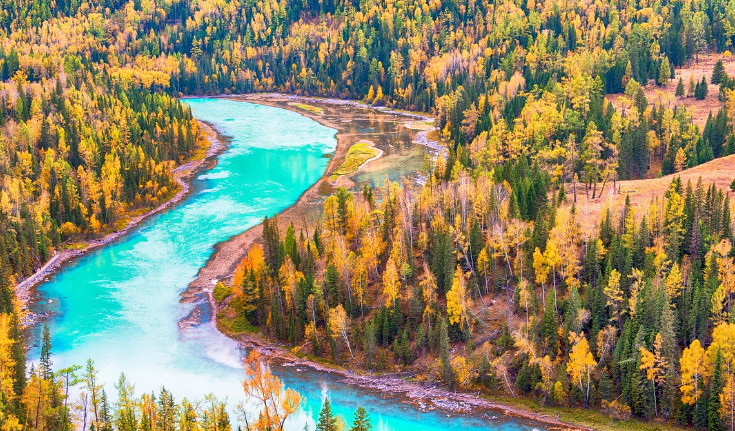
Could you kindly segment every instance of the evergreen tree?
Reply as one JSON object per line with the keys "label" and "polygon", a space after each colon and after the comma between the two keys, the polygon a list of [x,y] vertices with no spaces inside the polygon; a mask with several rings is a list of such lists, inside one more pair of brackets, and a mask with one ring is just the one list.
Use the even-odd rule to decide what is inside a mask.
{"label": "evergreen tree", "polygon": [[330,402],[328,398],[326,398],[323,404],[315,430],[318,431],[338,431],[337,417],[333,415]]}
{"label": "evergreen tree", "polygon": [[51,341],[50,332],[47,324],[44,323],[42,334],[42,338],[40,356],[40,363],[41,373],[42,377],[46,380],[50,380],[53,376],[52,364],[51,357]]}
{"label": "evergreen tree", "polygon": [[369,416],[367,412],[364,408],[360,406],[356,411],[354,417],[353,425],[350,429],[350,431],[368,431],[372,430],[371,422]]}
{"label": "evergreen tree", "polygon": [[364,337],[364,349],[366,365],[367,368],[372,368],[376,349],[375,329],[375,325],[374,320],[370,320],[365,324]]}
{"label": "evergreen tree", "polygon": [[711,75],[711,81],[710,79],[711,84],[720,84],[725,73],[725,72],[722,60],[718,60],[715,64]]}
{"label": "evergreen tree", "polygon": [[703,76],[700,82],[696,85],[694,93],[694,96],[696,100],[703,100],[707,97],[708,93],[708,85],[705,77]]}
{"label": "evergreen tree", "polygon": [[682,78],[680,77],[677,84],[675,92],[675,96],[678,97],[683,97],[685,94],[685,90]]}
{"label": "evergreen tree", "polygon": [[668,59],[665,55],[661,62],[658,73],[657,80],[657,84],[660,86],[667,85],[671,78],[671,66]]}
{"label": "evergreen tree", "polygon": [[721,350],[718,348],[713,367],[710,389],[710,395],[708,400],[707,427],[707,431],[723,431],[724,429],[723,422],[720,413],[720,394],[724,386],[724,380],[722,375],[723,361]]}
{"label": "evergreen tree", "polygon": [[449,345],[448,328],[446,319],[442,319],[440,325],[439,345],[441,366],[442,366],[442,376],[445,382],[452,389],[454,385],[454,378],[449,355]]}
{"label": "evergreen tree", "polygon": [[539,324],[539,334],[546,343],[548,347],[547,350],[553,360],[556,357],[557,349],[557,330],[559,326],[558,319],[554,305],[553,293],[549,292],[545,300],[546,304],[542,318]]}

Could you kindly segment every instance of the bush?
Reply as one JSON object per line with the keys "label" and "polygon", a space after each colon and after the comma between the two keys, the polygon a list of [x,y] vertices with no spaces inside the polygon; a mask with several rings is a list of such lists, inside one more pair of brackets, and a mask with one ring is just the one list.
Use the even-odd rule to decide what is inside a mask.
{"label": "bush", "polygon": [[226,298],[228,296],[232,294],[232,291],[230,287],[221,282],[218,282],[215,287],[213,292],[213,296],[216,301],[219,302]]}
{"label": "bush", "polygon": [[611,419],[616,419],[621,421],[625,421],[630,419],[631,414],[631,410],[629,406],[625,404],[621,403],[616,400],[609,402],[606,400],[602,400],[602,411],[608,415],[609,415]]}

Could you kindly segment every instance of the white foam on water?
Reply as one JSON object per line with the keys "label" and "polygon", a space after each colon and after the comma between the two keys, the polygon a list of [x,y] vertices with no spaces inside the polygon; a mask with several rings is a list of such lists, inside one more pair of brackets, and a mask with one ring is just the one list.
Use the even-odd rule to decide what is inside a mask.
{"label": "white foam on water", "polygon": [[222,179],[230,177],[231,173],[228,171],[219,171],[221,172],[204,174],[198,176],[197,179],[199,180],[218,179]]}

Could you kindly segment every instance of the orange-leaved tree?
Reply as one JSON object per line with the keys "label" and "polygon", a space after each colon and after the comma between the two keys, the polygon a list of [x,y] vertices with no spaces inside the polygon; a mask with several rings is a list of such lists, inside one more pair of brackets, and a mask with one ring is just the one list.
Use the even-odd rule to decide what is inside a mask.
{"label": "orange-leaved tree", "polygon": [[262,356],[258,351],[252,350],[244,362],[244,366],[246,374],[246,378],[243,383],[244,391],[255,404],[246,406],[241,404],[239,408],[245,420],[245,430],[250,431],[283,431],[286,420],[298,410],[302,400],[301,395],[297,392],[289,388],[287,389],[277,376],[273,375],[269,367],[264,364]]}

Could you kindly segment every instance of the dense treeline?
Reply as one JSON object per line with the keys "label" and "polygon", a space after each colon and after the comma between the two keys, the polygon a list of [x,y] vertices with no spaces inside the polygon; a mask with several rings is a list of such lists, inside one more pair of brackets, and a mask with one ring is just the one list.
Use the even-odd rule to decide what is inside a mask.
{"label": "dense treeline", "polygon": [[[429,1],[419,0],[405,2],[254,0],[226,2],[142,1],[125,2],[42,2],[24,20],[12,13],[5,19],[6,31],[18,41],[16,51],[40,50],[49,45],[75,52],[65,56],[65,63],[100,64],[113,80],[148,89],[183,94],[210,94],[272,91],[351,98],[435,113],[444,136],[452,142],[452,156],[466,165],[496,164],[524,156],[537,156],[544,170],[570,182],[576,175],[587,184],[670,173],[728,153],[731,124],[711,126],[718,132],[704,137],[671,96],[648,102],[639,85],[666,84],[674,74],[674,67],[690,64],[704,51],[725,51],[733,46],[728,28],[735,23],[735,16],[723,2],[614,3]],[[722,101],[728,101],[734,83],[721,68],[712,76],[712,84],[719,84]],[[707,92],[707,81],[691,83],[676,96],[703,98]],[[610,93],[626,93],[614,107],[604,96]],[[33,62],[24,69],[31,78],[40,72]],[[18,62],[14,56],[8,62],[11,71]],[[603,169],[598,159],[611,160]],[[30,30],[28,22],[41,25]]]}
{"label": "dense treeline", "polygon": [[[131,209],[152,207],[170,197],[178,187],[172,176],[172,167],[194,152],[199,129],[189,110],[170,96],[112,83],[104,72],[93,79],[93,70],[80,63],[70,63],[68,57],[66,64],[48,65],[49,76],[30,81],[24,70],[9,68],[13,80],[3,83],[0,90],[0,128],[2,135],[0,150],[0,247],[3,265],[18,278],[29,275],[50,256],[50,251],[69,239],[99,234],[109,230]],[[14,52],[0,58],[7,65]]]}
{"label": "dense treeline", "polygon": [[[129,69],[117,71],[124,78],[154,86],[168,86],[176,94],[210,94],[270,91],[342,97],[424,111],[436,111],[442,132],[452,143],[453,155],[466,165],[491,164],[516,159],[524,155],[538,155],[549,172],[562,165],[559,175],[570,182],[576,173],[588,183],[614,178],[643,178],[649,171],[670,173],[723,154],[720,150],[731,131],[731,124],[719,135],[703,140],[684,110],[665,98],[649,106],[638,84],[668,83],[676,66],[692,63],[703,50],[722,51],[732,46],[726,30],[735,17],[724,5],[687,2],[622,4],[538,2],[412,1],[309,2],[271,1],[200,2],[195,5],[178,1],[134,4],[124,10],[129,21],[139,20],[138,28],[124,28],[106,21],[106,28],[125,48],[122,54],[99,53],[111,64],[135,63],[135,67],[151,71],[147,78],[131,75]],[[604,95],[626,92],[617,112]],[[707,82],[690,87],[689,96],[705,98]],[[615,160],[607,170],[591,168],[596,158]],[[729,87],[729,78],[721,79],[722,70],[713,82]],[[573,143],[581,148],[578,155],[567,150]],[[607,145],[595,145],[601,137]]]}
{"label": "dense treeline", "polygon": [[3,396],[6,425],[12,416],[35,429],[57,429],[26,414],[30,406],[51,413],[61,400],[55,394],[43,410],[22,392],[61,384],[44,369],[25,374],[21,333],[10,286],[42,263],[61,243],[110,230],[130,210],[152,206],[174,193],[171,168],[193,153],[199,130],[189,111],[172,96],[267,91],[340,97],[435,113],[440,134],[449,144],[448,158],[439,158],[425,186],[386,184],[382,189],[355,195],[342,191],[325,201],[323,222],[307,231],[279,230],[277,219],[266,220],[262,247],[253,247],[236,271],[232,286],[218,285],[214,296],[229,303],[219,322],[234,332],[258,326],[273,336],[318,355],[382,370],[412,367],[424,378],[454,387],[531,394],[548,403],[602,407],[615,416],[657,416],[712,429],[719,429],[735,401],[732,355],[733,233],[729,194],[711,185],[673,182],[669,190],[644,210],[631,205],[608,209],[592,230],[575,207],[579,193],[594,199],[616,190],[616,181],[672,173],[735,152],[732,117],[735,109],[735,82],[718,63],[709,79],[723,105],[700,130],[677,98],[708,99],[708,79],[679,81],[675,93],[646,98],[646,87],[669,83],[678,67],[695,63],[703,52],[715,51],[727,60],[734,43],[735,10],[723,1],[616,2],[381,0],[210,0],[52,1],[0,0],[0,284],[8,337],[5,373],[13,372]]}
{"label": "dense treeline", "polygon": [[325,201],[323,221],[310,232],[297,232],[291,224],[282,235],[277,218],[265,219],[262,244],[253,246],[235,271],[232,286],[218,284],[214,296],[228,305],[219,318],[221,326],[230,332],[249,331],[251,324],[306,353],[379,371],[411,369],[422,379],[443,383],[454,388],[481,390],[491,394],[529,394],[550,405],[598,406],[616,417],[664,418],[709,429],[720,429],[731,421],[735,378],[730,366],[735,330],[731,309],[735,283],[732,216],[729,194],[709,184],[673,181],[663,197],[653,199],[647,208],[634,208],[628,201],[622,208],[607,208],[598,224],[583,225],[569,195],[543,193],[549,180],[537,169],[521,163],[473,175],[459,167],[446,179],[438,170],[422,188],[386,182],[383,188],[353,195],[342,190]]}

